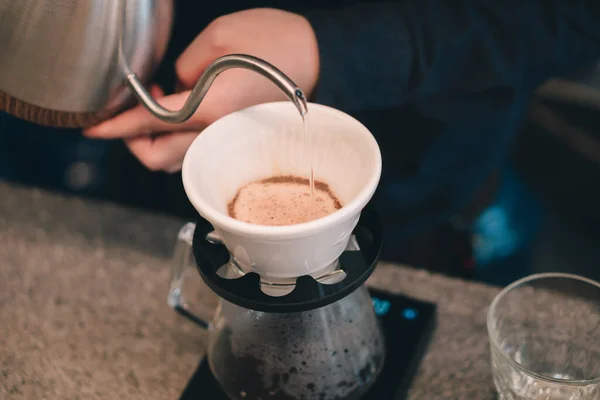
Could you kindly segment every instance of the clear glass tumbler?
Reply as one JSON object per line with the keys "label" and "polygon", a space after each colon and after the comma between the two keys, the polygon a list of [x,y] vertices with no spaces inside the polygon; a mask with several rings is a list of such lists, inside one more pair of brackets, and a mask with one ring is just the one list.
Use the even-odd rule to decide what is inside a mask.
{"label": "clear glass tumbler", "polygon": [[600,283],[575,275],[556,273],[545,273],[530,276],[515,282],[501,291],[492,303],[488,312],[487,325],[490,338],[492,372],[495,385],[501,400],[600,400]]}

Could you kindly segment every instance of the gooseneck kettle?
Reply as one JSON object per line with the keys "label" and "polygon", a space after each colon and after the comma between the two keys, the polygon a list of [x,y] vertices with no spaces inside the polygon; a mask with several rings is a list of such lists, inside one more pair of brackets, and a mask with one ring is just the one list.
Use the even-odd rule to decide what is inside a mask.
{"label": "gooseneck kettle", "polygon": [[132,104],[136,97],[156,117],[171,123],[183,122],[191,116],[198,107],[215,78],[223,71],[230,68],[245,68],[261,74],[281,88],[302,114],[306,113],[306,101],[302,92],[291,80],[275,67],[265,61],[249,55],[233,54],[216,59],[201,76],[181,110],[168,110],[160,106],[144,88],[161,61],[170,37],[173,9],[172,0],[0,0],[0,109],[20,118],[42,125],[73,128],[90,126],[108,118]]}

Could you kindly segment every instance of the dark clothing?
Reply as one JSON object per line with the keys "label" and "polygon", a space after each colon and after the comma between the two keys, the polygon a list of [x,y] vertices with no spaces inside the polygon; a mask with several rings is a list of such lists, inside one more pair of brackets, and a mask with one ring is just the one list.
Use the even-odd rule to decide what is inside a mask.
{"label": "dark clothing", "polygon": [[492,98],[498,89],[530,90],[550,77],[562,75],[600,59],[600,7],[596,0],[404,0],[393,2],[382,2],[358,4],[336,10],[313,11],[305,13],[316,32],[321,52],[321,80],[319,86],[319,101],[349,110],[398,106],[410,102],[426,102],[428,111],[431,102],[440,99],[445,107],[437,107],[432,116],[448,120],[460,120],[472,117],[474,111],[478,111],[477,102],[471,101],[469,107],[450,107],[454,101],[469,98],[476,101],[484,95]]}
{"label": "dark clothing", "polygon": [[[551,77],[563,76],[600,59],[600,6],[596,0],[405,0],[394,2],[362,3],[338,9],[317,10],[304,13],[315,30],[320,48],[321,70],[315,101],[352,113],[360,110],[398,108],[390,135],[407,136],[428,136],[429,143],[412,175],[395,181],[386,188],[398,208],[408,210],[413,220],[415,208],[423,210],[424,218],[447,217],[466,205],[475,190],[504,160],[513,138],[525,116],[530,97],[536,87]],[[417,113],[428,123],[406,123],[405,113]],[[393,165],[393,160],[384,158],[384,166]]]}

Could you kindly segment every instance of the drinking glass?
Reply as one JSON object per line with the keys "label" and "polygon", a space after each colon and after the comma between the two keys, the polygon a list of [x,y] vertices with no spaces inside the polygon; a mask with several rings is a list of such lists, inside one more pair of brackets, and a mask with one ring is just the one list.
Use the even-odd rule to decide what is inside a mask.
{"label": "drinking glass", "polygon": [[501,291],[491,304],[487,318],[487,326],[490,339],[493,380],[501,400],[600,400],[600,284],[591,280],[571,274],[553,273],[531,275],[515,282]]}

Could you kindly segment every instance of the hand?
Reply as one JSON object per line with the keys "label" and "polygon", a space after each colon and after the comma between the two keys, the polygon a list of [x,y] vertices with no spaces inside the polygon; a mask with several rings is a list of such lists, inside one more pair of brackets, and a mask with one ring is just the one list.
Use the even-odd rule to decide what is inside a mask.
{"label": "hand", "polygon": [[[202,32],[195,39],[176,62],[176,72],[182,91],[166,97],[156,86],[151,90],[160,105],[173,110],[180,109],[189,95],[189,91],[208,65],[221,56],[234,53],[244,53],[264,59],[277,67],[294,81],[309,97],[318,79],[319,64],[318,49],[315,35],[308,21],[300,15],[273,9],[253,9],[224,16],[215,20]],[[287,99],[284,93],[267,79],[251,71],[239,69],[232,69],[224,72],[216,79],[197,111],[188,121],[176,125],[163,122],[149,113],[144,107],[140,105],[83,132],[86,137],[108,139],[123,138],[132,153],[149,169],[173,172],[180,170],[185,153],[196,136],[208,125],[217,119],[232,112],[256,104]]]}

